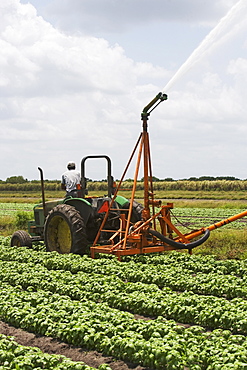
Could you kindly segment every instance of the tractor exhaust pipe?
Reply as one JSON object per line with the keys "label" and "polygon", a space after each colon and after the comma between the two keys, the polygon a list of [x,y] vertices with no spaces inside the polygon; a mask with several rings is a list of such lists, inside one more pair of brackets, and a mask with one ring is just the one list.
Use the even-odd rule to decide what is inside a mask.
{"label": "tractor exhaust pipe", "polygon": [[40,172],[41,185],[42,195],[42,199],[43,209],[44,215],[46,218],[47,214],[45,200],[44,185],[43,171],[39,166],[38,169]]}

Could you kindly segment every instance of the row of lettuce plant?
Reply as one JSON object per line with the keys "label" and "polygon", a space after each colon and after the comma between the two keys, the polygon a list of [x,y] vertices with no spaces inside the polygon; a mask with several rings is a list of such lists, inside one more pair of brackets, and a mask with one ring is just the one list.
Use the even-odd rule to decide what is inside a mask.
{"label": "row of lettuce plant", "polygon": [[[235,214],[241,213],[244,209],[235,209],[213,208],[178,208],[172,212],[175,216],[173,222],[178,226],[184,231],[189,230],[193,227],[194,229],[204,227],[214,223],[218,221],[229,217]],[[15,216],[18,211],[32,212],[33,208],[33,204],[29,203],[0,203],[0,216],[5,215],[3,216],[10,215]],[[224,229],[242,229],[246,227],[247,220],[244,218],[241,219],[224,226]]]}
{"label": "row of lettuce plant", "polygon": [[[230,274],[242,277],[246,276],[247,272],[247,260],[218,260],[212,255],[203,256],[199,255],[189,255],[188,253],[175,251],[176,252],[147,254],[142,255],[126,256],[122,258],[122,262],[133,262],[143,264],[158,265],[165,268],[171,266],[181,266],[186,269],[196,272],[201,272],[208,273],[213,272],[223,274]],[[110,259],[110,263],[112,264],[112,258],[114,258],[117,265],[119,265],[118,261],[114,257],[107,255],[99,255],[100,257],[98,261],[99,265],[104,264]],[[9,247],[10,241],[10,237],[0,237],[0,247]],[[77,255],[72,261],[73,268],[80,270],[80,260]],[[38,243],[36,250],[46,251],[42,243]],[[75,265],[77,261],[78,266]],[[35,258],[35,255],[31,257]]]}
{"label": "row of lettuce plant", "polygon": [[198,326],[187,328],[160,317],[155,320],[137,320],[129,313],[110,308],[106,303],[96,303],[89,300],[74,301],[67,296],[41,290],[34,292],[11,286],[5,283],[0,283],[0,315],[1,319],[17,327],[33,332],[54,337],[76,346],[97,350],[107,355],[111,355],[117,358],[154,369],[182,370],[186,367],[192,370],[206,369],[208,370],[227,369],[246,364],[247,360],[247,341],[244,335],[232,335],[229,330],[217,330],[209,332]]}
{"label": "row of lettuce plant", "polygon": [[212,296],[197,295],[190,291],[181,293],[175,292],[168,288],[160,289],[156,284],[134,283],[125,283],[116,276],[104,276],[99,274],[91,273],[90,274],[81,272],[74,274],[68,271],[60,271],[48,270],[43,266],[37,266],[31,263],[21,264],[14,262],[0,261],[0,280],[14,286],[19,286],[24,289],[35,290],[41,289],[68,296],[76,300],[90,299],[96,302],[107,302],[109,306],[125,311],[129,311],[141,315],[156,317],[161,315],[169,319],[173,319],[180,323],[201,325],[211,329],[218,328],[229,329],[236,333],[247,334],[247,301],[240,298],[236,298],[230,301],[225,299]]}
{"label": "row of lettuce plant", "polygon": [[[187,229],[189,232],[193,227],[194,229],[208,226],[215,223],[219,221],[240,213],[244,211],[244,209],[238,209],[216,208],[194,208],[187,207],[183,208],[175,208],[171,213],[176,216],[174,222],[185,230]],[[246,218],[241,218],[229,224],[224,225],[224,229],[242,229],[246,227],[246,222],[247,222]]]}
{"label": "row of lettuce plant", "polygon": [[216,259],[214,255],[190,255],[187,253],[182,252],[177,252],[165,253],[159,253],[130,256],[125,256],[125,262],[130,261],[139,262],[145,264],[167,266],[171,265],[176,266],[181,266],[181,265],[185,268],[195,272],[206,272],[204,273],[216,272],[222,274],[231,274],[242,277],[246,275],[247,271],[247,260],[236,260],[232,259],[228,260],[220,260]]}
{"label": "row of lettuce plant", "polygon": [[[19,370],[39,370],[43,369],[50,370],[95,370],[97,369],[80,362],[76,362],[69,359],[62,355],[48,354],[43,352],[37,347],[30,347],[21,345],[15,341],[13,337],[6,336],[0,333],[0,370],[8,370],[12,369]],[[112,370],[107,364],[104,364],[99,366],[98,370]]]}
{"label": "row of lettuce plant", "polygon": [[[227,275],[223,269],[199,272],[198,267],[191,265],[191,261],[185,259],[181,260],[181,254],[177,253],[176,259],[181,261],[173,264],[175,253],[172,258],[166,257],[170,264],[159,265],[147,263],[137,262],[131,260],[122,264],[114,259],[105,258],[94,260],[86,256],[82,258],[78,256],[62,256],[55,253],[36,252],[22,248],[7,248],[2,247],[0,250],[0,259],[7,261],[30,262],[42,264],[49,269],[59,269],[69,271],[73,273],[81,272],[90,273],[97,273],[111,276],[113,275],[117,276],[124,281],[133,282],[142,282],[148,284],[155,284],[161,288],[169,288],[176,291],[184,291],[188,290],[197,294],[212,295],[229,299],[236,298],[247,298],[247,274],[238,274],[237,277],[232,271]],[[239,272],[243,270],[245,266],[241,264],[238,269]],[[196,266],[199,259],[194,259]],[[202,265],[201,259],[198,266]],[[205,266],[210,263],[205,262]]]}
{"label": "row of lettuce plant", "polygon": [[[192,255],[192,256],[187,253],[181,253],[176,251],[176,252],[157,254],[159,253],[130,256],[123,257],[120,264],[114,257],[107,255],[101,255],[99,259],[92,261],[94,269],[96,264],[99,269],[101,265],[110,264],[114,268],[118,269],[120,265],[123,265],[123,262],[134,262],[135,264],[146,265],[159,265],[159,268],[166,268],[172,265],[174,267],[179,267],[196,272],[208,273],[213,272],[221,274],[228,274],[235,275],[239,277],[244,277],[247,273],[247,260],[218,260],[212,255],[208,256]],[[63,258],[59,262],[57,258],[55,263],[59,263],[57,268],[66,269],[66,266],[73,268],[74,272],[80,271],[81,259],[76,256],[72,259],[70,254],[67,258]],[[48,258],[49,260],[49,254],[43,253],[39,254],[35,254],[25,252],[23,257],[25,262],[27,259],[31,261],[35,259],[41,263]],[[8,251],[10,242],[10,237],[0,237],[0,247],[1,245],[0,253],[4,256],[7,252],[7,258],[10,258]],[[45,252],[42,242],[35,248]],[[10,257],[16,260],[19,250],[17,252],[13,249],[13,255]],[[114,265],[112,259],[116,260]]]}

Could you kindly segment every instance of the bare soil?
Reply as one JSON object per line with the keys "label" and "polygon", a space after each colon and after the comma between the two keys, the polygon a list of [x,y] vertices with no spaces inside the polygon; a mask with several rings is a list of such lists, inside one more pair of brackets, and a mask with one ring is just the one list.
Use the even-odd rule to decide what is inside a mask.
{"label": "bare soil", "polygon": [[96,351],[88,351],[80,347],[75,347],[50,337],[43,336],[37,335],[9,325],[7,323],[0,321],[0,333],[5,335],[14,337],[15,341],[22,345],[26,346],[39,347],[44,353],[53,354],[58,354],[63,355],[75,361],[81,361],[85,363],[90,366],[97,368],[100,364],[106,363],[114,370],[150,370],[141,366],[135,366],[131,364],[128,364],[122,361],[115,360],[111,357],[104,356]]}

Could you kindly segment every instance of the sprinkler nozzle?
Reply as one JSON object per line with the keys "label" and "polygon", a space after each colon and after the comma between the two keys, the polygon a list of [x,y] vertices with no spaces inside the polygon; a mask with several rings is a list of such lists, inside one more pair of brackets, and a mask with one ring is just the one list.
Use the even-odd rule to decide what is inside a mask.
{"label": "sprinkler nozzle", "polygon": [[153,109],[161,102],[168,99],[168,98],[167,94],[160,92],[146,107],[145,106],[141,115],[143,121],[143,119],[148,119],[148,117]]}
{"label": "sprinkler nozzle", "polygon": [[168,99],[168,95],[164,93],[159,93],[161,94],[160,99],[162,101],[167,100]]}

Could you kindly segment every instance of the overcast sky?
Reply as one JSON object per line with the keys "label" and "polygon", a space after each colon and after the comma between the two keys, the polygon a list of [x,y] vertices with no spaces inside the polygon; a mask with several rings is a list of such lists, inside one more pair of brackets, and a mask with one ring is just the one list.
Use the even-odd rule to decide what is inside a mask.
{"label": "overcast sky", "polygon": [[[60,179],[68,161],[75,161],[79,169],[81,159],[86,155],[105,154],[112,158],[113,174],[116,179],[120,178],[142,129],[141,114],[143,108],[161,91],[168,94],[168,100],[161,103],[150,115],[149,128],[153,170],[153,175],[161,179],[169,177],[176,179],[204,176],[233,176],[243,179],[247,179],[247,101],[247,0],[35,0],[5,0],[0,2],[0,146],[1,150],[0,179],[20,175],[31,180],[39,178],[38,166],[43,168],[45,179]],[[102,160],[87,161],[86,176],[95,179],[106,178],[106,163]],[[134,163],[126,177],[134,178]]]}

